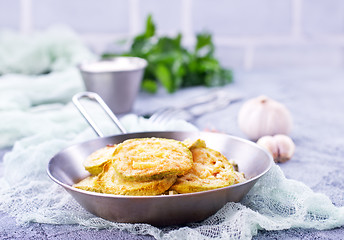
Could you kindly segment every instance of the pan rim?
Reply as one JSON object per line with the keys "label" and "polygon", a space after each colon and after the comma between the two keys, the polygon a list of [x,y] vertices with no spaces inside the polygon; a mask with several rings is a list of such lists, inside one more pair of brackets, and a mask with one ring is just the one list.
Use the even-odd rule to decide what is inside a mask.
{"label": "pan rim", "polygon": [[[181,198],[190,196],[194,196],[210,194],[213,192],[222,191],[225,189],[228,189],[251,183],[256,181],[268,172],[272,167],[274,163],[273,159],[270,153],[262,147],[251,141],[243,138],[228,134],[224,133],[219,133],[200,131],[151,131],[147,132],[133,132],[125,134],[119,134],[91,139],[77,143],[75,143],[61,150],[57,153],[49,160],[48,165],[46,170],[47,174],[54,182],[68,190],[79,193],[94,196],[107,198],[118,199],[157,199],[174,198],[178,197]],[[67,184],[60,181],[54,177],[50,170],[51,163],[57,156],[65,151],[83,144],[91,143],[93,141],[98,141],[101,139],[110,139],[119,136],[126,136],[138,134],[157,134],[162,133],[166,134],[171,133],[199,134],[224,135],[239,141],[244,142],[257,148],[261,150],[268,156],[269,160],[268,166],[259,174],[251,178],[244,182],[235,184],[229,186],[203,191],[190,193],[167,195],[159,195],[143,196],[123,195],[119,195],[93,192],[79,189],[73,187]]]}

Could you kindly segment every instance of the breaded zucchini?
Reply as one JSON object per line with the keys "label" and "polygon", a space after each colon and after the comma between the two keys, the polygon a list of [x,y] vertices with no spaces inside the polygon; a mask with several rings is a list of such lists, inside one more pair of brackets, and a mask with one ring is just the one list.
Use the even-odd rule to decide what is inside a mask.
{"label": "breaded zucchini", "polygon": [[73,187],[88,191],[98,192],[102,192],[100,186],[97,181],[98,177],[96,176],[90,176],[73,185]]}
{"label": "breaded zucchini", "polygon": [[246,179],[244,173],[236,171],[234,171],[235,178],[235,182],[234,182],[235,184],[240,183],[246,181]]}
{"label": "breaded zucchini", "polygon": [[190,149],[198,147],[202,147],[205,148],[206,146],[206,145],[205,141],[201,139],[193,140],[189,139],[185,139],[182,143],[184,144]]}
{"label": "breaded zucchini", "polygon": [[236,183],[237,176],[234,171],[233,167],[229,162],[225,156],[218,152],[209,148],[200,147],[196,147],[191,149],[193,157],[194,163],[192,168],[188,173],[183,176],[179,177],[176,182],[171,188],[170,190],[174,190],[179,193],[187,193],[203,191],[224,187],[231,185]]}
{"label": "breaded zucchini", "polygon": [[104,164],[110,161],[111,161],[112,155],[115,149],[115,145],[113,146],[108,146],[100,149],[92,153],[92,154],[87,157],[83,163],[83,165],[87,171],[88,171],[93,175],[97,175],[102,172]]}
{"label": "breaded zucchini", "polygon": [[117,146],[113,154],[113,158],[112,160],[116,170],[124,179],[132,181],[145,181],[157,179],[161,179],[167,176],[185,175],[190,170],[193,164],[192,155],[190,151],[184,144],[179,141],[161,138],[142,138],[138,139],[133,139],[127,140]]}
{"label": "breaded zucchini", "polygon": [[84,162],[85,169],[89,171],[93,175],[72,186],[77,188],[89,191],[120,195],[128,195],[145,196],[150,195],[188,193],[210,190],[227,186],[245,181],[243,173],[238,172],[238,166],[232,161],[229,162],[225,156],[214,150],[206,147],[205,141],[200,139],[194,140],[186,140],[182,142],[174,140],[161,138],[143,138],[127,140],[116,146],[108,146],[100,149],[92,153]]}
{"label": "breaded zucchini", "polygon": [[103,193],[113,194],[120,195],[134,195],[138,196],[151,195],[158,195],[163,193],[171,187],[176,180],[177,176],[171,176],[167,177],[157,180],[153,180],[144,182],[132,181],[127,181],[119,176],[120,175],[116,172],[112,163],[107,163],[104,167],[103,172],[99,175],[98,179],[98,183],[101,187]]}

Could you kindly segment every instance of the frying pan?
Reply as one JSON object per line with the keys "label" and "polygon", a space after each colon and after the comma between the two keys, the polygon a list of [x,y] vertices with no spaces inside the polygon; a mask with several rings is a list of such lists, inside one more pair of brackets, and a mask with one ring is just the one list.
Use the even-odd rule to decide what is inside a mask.
{"label": "frying pan", "polygon": [[[88,122],[99,136],[98,138],[68,147],[55,155],[49,162],[47,170],[48,174],[53,181],[60,185],[83,207],[92,214],[111,221],[126,223],[147,223],[157,226],[180,225],[188,223],[201,221],[214,214],[228,202],[239,202],[253,186],[259,178],[263,176],[271,168],[273,161],[272,156],[266,151],[253,142],[226,134],[206,132],[192,132],[172,131],[127,133],[116,117],[97,94],[89,92],[85,92],[74,95],[73,101]],[[169,138],[182,141],[187,138],[194,139],[200,138],[206,141],[207,146],[220,152],[230,159],[234,159],[238,165],[239,171],[243,172],[248,180],[238,184],[213,190],[193,193],[172,195],[144,196],[130,196],[107,194],[85,191],[72,187],[73,184],[90,175],[84,168],[82,163],[87,156],[96,150],[110,144],[116,144],[132,138],[145,138],[147,137]],[[118,135],[105,137],[97,127],[79,101],[82,98],[88,98],[99,103],[123,133]]]}

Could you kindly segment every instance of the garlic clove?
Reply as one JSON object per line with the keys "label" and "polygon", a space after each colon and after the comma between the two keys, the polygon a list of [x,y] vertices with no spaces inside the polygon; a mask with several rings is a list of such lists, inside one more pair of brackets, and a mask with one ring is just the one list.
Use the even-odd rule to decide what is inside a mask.
{"label": "garlic clove", "polygon": [[268,150],[273,157],[274,159],[278,157],[278,149],[277,145],[272,136],[263,136],[265,137],[261,137],[257,142],[257,144],[261,146],[265,149]]}
{"label": "garlic clove", "polygon": [[283,163],[291,159],[294,153],[295,149],[295,145],[293,141],[289,136],[281,134],[276,134],[278,135],[270,136],[265,136],[260,138],[257,142],[257,144],[269,151],[272,155],[275,162]]}
{"label": "garlic clove", "polygon": [[280,135],[276,135],[272,138],[274,138],[277,146],[278,146],[279,156],[276,160],[278,161],[276,162],[283,162],[287,161],[293,156],[295,149],[295,145],[291,138],[285,135],[284,135],[278,134]]}
{"label": "garlic clove", "polygon": [[238,117],[238,124],[240,129],[252,140],[256,140],[263,136],[270,135],[283,134],[287,135],[291,131],[292,125],[292,120],[291,115],[287,108],[282,104],[266,96],[263,95],[256,98],[251,99],[245,102],[242,106],[239,112]]}

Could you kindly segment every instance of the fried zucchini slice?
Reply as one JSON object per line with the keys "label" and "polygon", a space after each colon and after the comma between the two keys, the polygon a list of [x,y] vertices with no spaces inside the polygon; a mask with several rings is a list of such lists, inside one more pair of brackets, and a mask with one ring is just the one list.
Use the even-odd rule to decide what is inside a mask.
{"label": "fried zucchini slice", "polygon": [[236,171],[234,171],[235,181],[234,183],[236,184],[239,183],[246,181],[246,179],[244,173]]}
{"label": "fried zucchini slice", "polygon": [[103,193],[113,194],[120,195],[131,195],[142,196],[157,195],[162,194],[171,187],[176,180],[177,176],[171,176],[163,178],[158,180],[144,181],[143,182],[137,181],[128,181],[120,177],[118,173],[116,172],[112,163],[105,164],[103,172],[99,175],[98,179],[98,183],[101,187]]}
{"label": "fried zucchini slice", "polygon": [[193,140],[189,139],[185,139],[182,143],[186,145],[186,147],[188,147],[190,149],[194,148],[199,147],[205,148],[206,146],[206,144],[204,140],[200,139]]}
{"label": "fried zucchini slice", "polygon": [[161,138],[140,138],[138,139],[133,139],[127,140],[117,146],[113,155],[113,163],[117,172],[125,179],[131,181],[145,181],[157,179],[161,179],[167,176],[184,175],[190,170],[193,164],[192,154],[188,148],[182,143],[176,140]]}
{"label": "fried zucchini slice", "polygon": [[97,175],[102,172],[104,164],[110,161],[111,161],[112,155],[115,149],[115,145],[110,145],[103,148],[97,150],[87,157],[83,163],[83,165],[87,171],[88,171],[93,175]]}
{"label": "fried zucchini slice", "polygon": [[171,188],[170,190],[173,190],[179,193],[187,193],[203,191],[220,188],[234,184],[236,181],[237,176],[232,166],[227,159],[227,158],[220,153],[212,149],[208,148],[201,147],[191,148],[194,162],[192,169],[188,173],[183,176],[179,177],[176,182]]}
{"label": "fried zucchini slice", "polygon": [[90,176],[73,185],[73,187],[88,191],[98,192],[102,192],[97,180],[98,180],[98,176]]}

